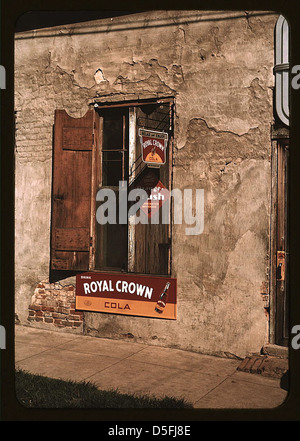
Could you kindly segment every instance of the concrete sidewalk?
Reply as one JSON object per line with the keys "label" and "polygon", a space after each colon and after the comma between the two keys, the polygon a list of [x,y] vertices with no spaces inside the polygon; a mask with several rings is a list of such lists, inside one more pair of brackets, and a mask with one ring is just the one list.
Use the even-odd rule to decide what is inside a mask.
{"label": "concrete sidewalk", "polygon": [[279,379],[237,371],[241,361],[210,356],[188,352],[181,350],[150,346],[129,341],[113,340],[31,328],[17,325],[15,333],[15,354],[16,367],[32,373],[50,377],[76,381],[89,381],[104,390],[116,388],[121,392],[162,396],[166,395],[185,399],[193,404],[194,408],[246,408],[250,409],[261,408],[273,408],[282,404],[287,396],[287,391],[282,388]]}

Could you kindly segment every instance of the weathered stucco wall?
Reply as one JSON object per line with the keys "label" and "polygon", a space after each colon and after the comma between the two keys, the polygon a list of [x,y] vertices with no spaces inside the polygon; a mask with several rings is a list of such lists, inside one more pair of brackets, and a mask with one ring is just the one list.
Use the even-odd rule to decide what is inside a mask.
{"label": "weathered stucco wall", "polygon": [[[126,338],[130,336],[138,341],[215,354],[231,353],[242,356],[250,352],[257,352],[268,339],[268,323],[262,298],[268,285],[270,202],[270,170],[273,72],[273,34],[277,15],[269,13],[178,11],[155,11],[136,15],[17,34],[15,50],[16,163],[16,314],[21,323],[44,327],[55,326],[51,313],[55,295],[59,296],[61,311],[55,322],[57,326],[63,326],[62,321],[74,332],[84,332],[101,337]],[[52,157],[52,133],[55,108],[65,109],[72,117],[84,116],[93,97],[103,101],[114,101],[174,95],[176,101],[175,126],[174,188],[199,188],[205,190],[205,221],[203,235],[185,236],[186,225],[175,225],[173,231],[173,275],[178,279],[178,319],[173,321],[85,312],[84,324],[75,322],[69,292],[73,292],[74,278],[60,280],[59,291],[49,283],[49,263]]]}

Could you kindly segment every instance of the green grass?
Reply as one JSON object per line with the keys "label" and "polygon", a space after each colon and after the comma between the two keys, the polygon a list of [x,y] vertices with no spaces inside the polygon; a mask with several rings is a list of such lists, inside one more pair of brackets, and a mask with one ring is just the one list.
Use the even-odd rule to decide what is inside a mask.
{"label": "green grass", "polygon": [[31,374],[22,370],[17,370],[15,380],[17,400],[24,406],[30,408],[129,408],[194,408],[191,404],[182,399],[177,399],[173,397],[165,397],[160,399],[145,395],[141,396],[120,393],[116,390],[101,391],[95,385],[89,382],[81,382],[65,381]]}

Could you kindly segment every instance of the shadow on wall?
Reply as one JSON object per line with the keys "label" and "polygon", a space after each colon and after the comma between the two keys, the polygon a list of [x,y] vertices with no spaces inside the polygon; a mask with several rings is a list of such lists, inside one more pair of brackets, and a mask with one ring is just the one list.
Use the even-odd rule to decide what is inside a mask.
{"label": "shadow on wall", "polygon": [[68,278],[76,276],[76,275],[81,273],[85,271],[80,271],[60,270],[52,270],[50,267],[49,269],[49,281],[50,283],[54,283]]}

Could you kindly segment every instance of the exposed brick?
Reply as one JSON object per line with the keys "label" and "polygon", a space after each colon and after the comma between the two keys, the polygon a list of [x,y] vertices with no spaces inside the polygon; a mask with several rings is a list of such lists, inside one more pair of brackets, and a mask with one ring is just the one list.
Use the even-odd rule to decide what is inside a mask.
{"label": "exposed brick", "polygon": [[288,370],[288,362],[287,360],[276,357],[256,355],[257,356],[246,357],[238,367],[237,370],[254,374],[260,374],[277,378],[281,378],[284,373]]}
{"label": "exposed brick", "polygon": [[74,322],[67,320],[62,320],[61,324],[62,322],[62,326],[63,325],[67,327],[72,327]]}
{"label": "exposed brick", "polygon": [[44,321],[44,318],[42,317],[35,317],[35,321],[40,322]]}
{"label": "exposed brick", "polygon": [[260,373],[260,368],[262,365],[265,357],[261,356],[253,360],[252,366],[250,368],[250,372],[253,373]]}
{"label": "exposed brick", "polygon": [[41,310],[41,305],[37,305],[33,304],[29,306],[29,309],[34,310],[36,311]]}
{"label": "exposed brick", "polygon": [[247,367],[248,363],[250,366],[250,361],[249,357],[246,357],[241,363],[238,367],[237,370],[242,371],[247,371]]}
{"label": "exposed brick", "polygon": [[48,323],[53,323],[53,318],[49,317],[45,317],[45,322]]}
{"label": "exposed brick", "polygon": [[51,284],[47,282],[40,282],[37,286],[34,292],[34,296],[32,302],[28,309],[28,320],[43,321],[50,326],[74,328],[81,326],[82,324],[83,313],[76,311],[75,296],[75,287],[72,285],[63,286],[58,283],[53,283]]}
{"label": "exposed brick", "polygon": [[54,312],[53,311],[52,315],[54,318],[61,319],[65,318],[65,315],[60,313]]}
{"label": "exposed brick", "polygon": [[80,319],[80,317],[76,315],[69,315],[69,319],[75,321],[79,321]]}

